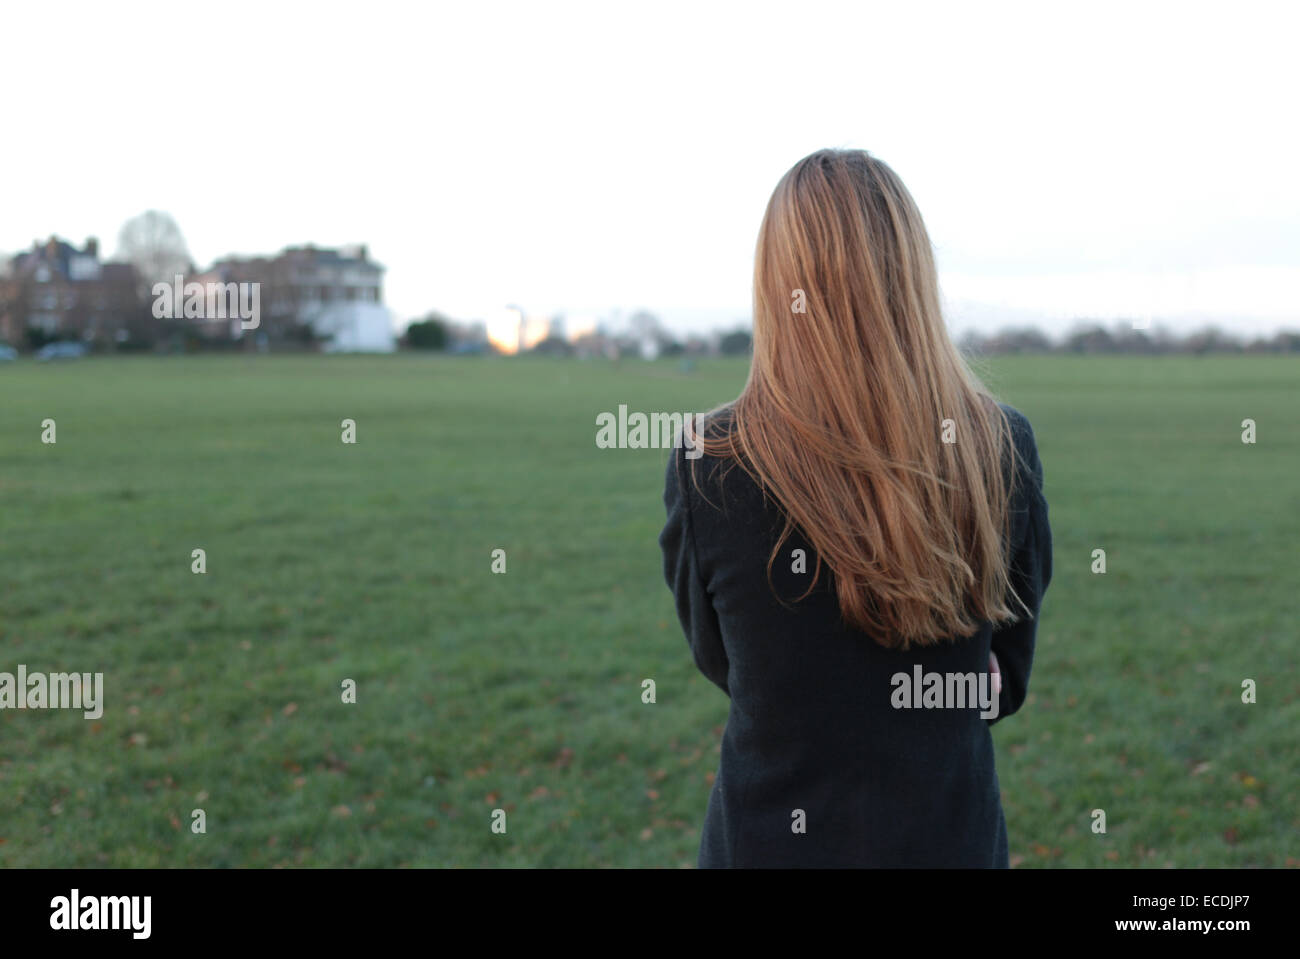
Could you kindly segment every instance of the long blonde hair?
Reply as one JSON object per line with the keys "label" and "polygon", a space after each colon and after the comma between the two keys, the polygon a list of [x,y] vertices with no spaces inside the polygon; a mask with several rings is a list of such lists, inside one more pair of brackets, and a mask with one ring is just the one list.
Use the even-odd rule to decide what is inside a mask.
{"label": "long blonde hair", "polygon": [[815,587],[824,562],[833,573],[843,618],[886,647],[905,648],[973,634],[983,622],[1015,619],[1008,573],[1009,497],[1007,464],[1015,449],[1007,418],[953,345],[942,318],[932,246],[918,208],[894,170],[864,151],[822,150],[799,161],[775,187],[759,232],[754,275],[754,354],[746,386],[732,405],[732,428],[720,432],[704,429],[699,439],[705,451],[742,465],[783,508],[786,525],[769,559],[768,573],[796,526],[816,551]]}

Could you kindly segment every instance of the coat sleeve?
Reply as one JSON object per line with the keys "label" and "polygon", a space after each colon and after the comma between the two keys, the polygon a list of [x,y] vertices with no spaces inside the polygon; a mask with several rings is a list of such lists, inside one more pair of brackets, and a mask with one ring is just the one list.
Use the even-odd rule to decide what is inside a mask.
{"label": "coat sleeve", "polygon": [[664,577],[674,596],[677,613],[697,666],[703,675],[729,695],[728,680],[729,666],[722,639],[719,622],[703,579],[696,552],[692,517],[689,466],[680,447],[671,451],[666,473],[664,497],[667,519],[659,538],[663,559]]}
{"label": "coat sleeve", "polygon": [[992,648],[998,659],[1003,679],[998,714],[990,723],[1015,713],[1024,704],[1034,653],[1038,619],[1043,598],[1052,577],[1052,539],[1048,516],[1048,508],[1043,492],[1043,469],[1030,423],[1016,412],[1010,417],[1018,453],[1015,474],[1017,478],[1012,499],[1013,530],[1017,531],[1011,558],[1010,581],[1017,595],[1029,609],[1031,616],[1020,613],[1021,620],[993,629]]}

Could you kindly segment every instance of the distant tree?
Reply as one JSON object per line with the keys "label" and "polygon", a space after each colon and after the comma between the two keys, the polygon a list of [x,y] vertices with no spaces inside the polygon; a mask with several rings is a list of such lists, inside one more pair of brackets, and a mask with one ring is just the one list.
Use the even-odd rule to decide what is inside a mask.
{"label": "distant tree", "polygon": [[1034,329],[1004,330],[991,337],[971,329],[959,337],[958,346],[964,352],[973,356],[1023,352],[1052,352],[1144,355],[1230,353],[1300,352],[1300,332],[1282,331],[1270,338],[1258,337],[1247,343],[1217,327],[1210,326],[1179,337],[1162,324],[1150,329],[1135,329],[1131,320],[1117,322],[1110,332],[1096,321],[1080,321],[1054,349],[1046,336]]}
{"label": "distant tree", "polygon": [[670,355],[678,355],[682,350],[681,345],[665,327],[657,316],[647,311],[642,310],[635,313],[629,318],[629,336],[624,340],[630,352],[637,352],[646,357]]}
{"label": "distant tree", "polygon": [[1064,351],[1071,353],[1111,353],[1116,352],[1116,346],[1114,338],[1102,325],[1093,323],[1088,323],[1074,327],[1073,331],[1067,335],[1063,344]]}
{"label": "distant tree", "polygon": [[555,356],[570,356],[573,352],[573,346],[561,336],[550,335],[537,343],[528,351],[533,354]]}
{"label": "distant tree", "polygon": [[447,349],[449,321],[440,314],[430,313],[423,320],[415,321],[409,324],[406,331],[406,343],[411,349],[430,350],[443,350]]}
{"label": "distant tree", "polygon": [[633,337],[639,341],[659,339],[663,332],[662,325],[658,317],[647,311],[641,310],[632,314],[628,322]]}
{"label": "distant tree", "polygon": [[744,355],[752,352],[752,334],[747,330],[741,329],[724,334],[719,341],[719,351],[724,355]]}
{"label": "distant tree", "polygon": [[1046,353],[1052,351],[1052,344],[1049,338],[1039,330],[1031,327],[1012,328],[1008,327],[1000,331],[992,338],[983,342],[981,352],[1003,354]]}
{"label": "distant tree", "polygon": [[1154,336],[1145,329],[1138,329],[1133,326],[1133,320],[1115,324],[1112,336],[1115,353],[1148,355],[1160,353],[1165,350],[1166,345],[1158,336]]}
{"label": "distant tree", "polygon": [[172,217],[164,212],[149,210],[127,221],[120,230],[117,257],[134,265],[146,295],[156,282],[171,282],[177,274],[184,274],[192,270],[191,259],[181,230]]}
{"label": "distant tree", "polygon": [[1240,341],[1214,326],[1210,326],[1191,333],[1183,342],[1184,350],[1195,355],[1204,355],[1208,353],[1240,352],[1242,348]]}
{"label": "distant tree", "polygon": [[1288,331],[1281,331],[1272,339],[1273,348],[1280,352],[1300,352],[1300,332]]}

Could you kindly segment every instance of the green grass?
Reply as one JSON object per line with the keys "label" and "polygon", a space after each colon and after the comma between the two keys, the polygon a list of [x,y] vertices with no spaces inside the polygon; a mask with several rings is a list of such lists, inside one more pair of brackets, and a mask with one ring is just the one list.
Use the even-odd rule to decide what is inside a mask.
{"label": "green grass", "polygon": [[[98,722],[71,711],[0,711],[0,866],[673,866],[693,864],[727,700],[695,671],[659,572],[663,451],[597,450],[594,419],[601,410],[705,410],[739,391],[747,365],[719,360],[682,374],[678,365],[402,356],[95,359],[63,365],[20,362],[0,367],[0,669],[103,671],[107,706]],[[996,360],[984,372],[998,394],[1031,417],[1045,466],[1056,560],[1027,707],[995,729],[1013,862],[1025,866],[1295,866],[1300,855],[1300,562],[1300,365],[1285,357],[1116,359],[1047,357]],[[340,442],[341,419],[357,420],[358,444]],[[508,810],[508,833],[489,831],[493,808]],[[1242,679],[1258,682],[1258,704],[1240,703]],[[1257,420],[1258,444],[1242,445],[1240,422]],[[490,573],[492,549],[507,550],[508,573]],[[40,443],[40,422],[57,420],[57,444]],[[193,548],[206,549],[207,574],[190,573]],[[642,679],[656,679],[658,703],[641,703]],[[1093,549],[1107,550],[1106,575],[1090,572]],[[1106,810],[1108,834],[1090,832],[1094,808]],[[340,683],[357,681],[358,703],[341,703]],[[190,833],[194,808],[206,810],[207,834]]]}

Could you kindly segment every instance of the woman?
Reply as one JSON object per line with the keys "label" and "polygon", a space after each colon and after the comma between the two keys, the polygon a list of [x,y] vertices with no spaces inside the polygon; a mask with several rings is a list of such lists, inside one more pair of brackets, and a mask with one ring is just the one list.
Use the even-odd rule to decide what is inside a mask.
{"label": "woman", "polygon": [[699,858],[702,867],[1006,867],[1009,855],[989,725],[1017,711],[1025,700],[1039,607],[1051,576],[1051,537],[1034,434],[1024,416],[993,399],[961,359],[945,331],[929,234],[909,193],[891,168],[863,151],[819,151],[798,162],[776,186],[759,233],[754,278],[754,355],[747,383],[737,400],[705,417],[696,435],[685,435],[668,463],[665,497],[668,519],[660,538],[666,576],[697,665],[732,701],[707,812]]}

